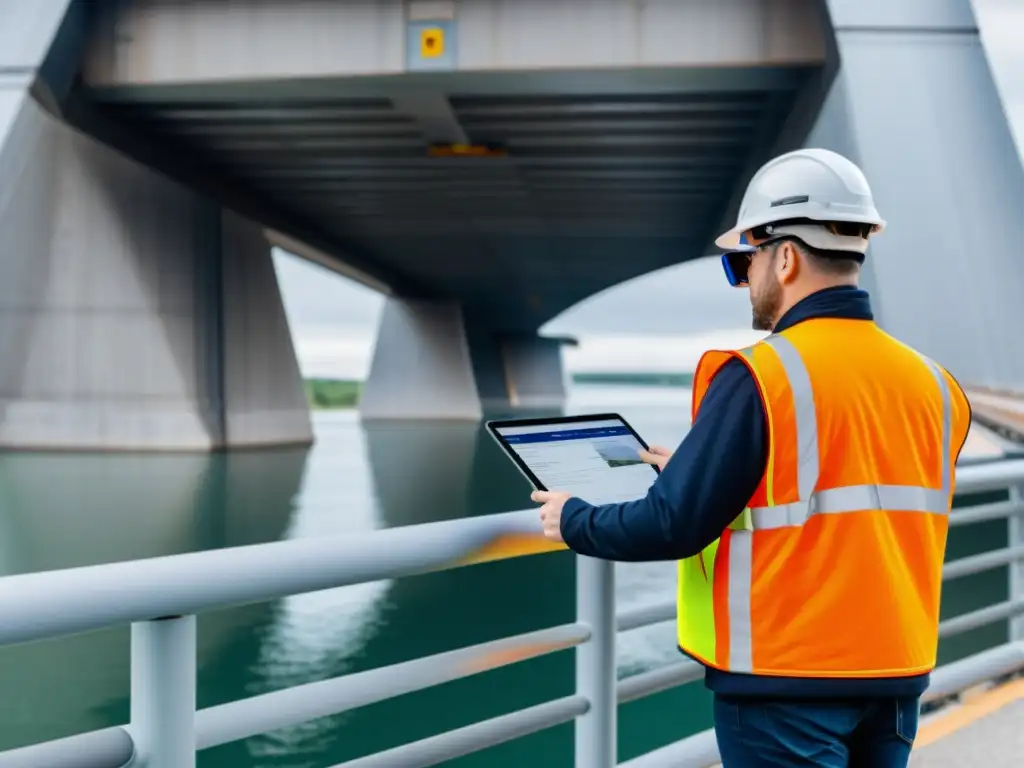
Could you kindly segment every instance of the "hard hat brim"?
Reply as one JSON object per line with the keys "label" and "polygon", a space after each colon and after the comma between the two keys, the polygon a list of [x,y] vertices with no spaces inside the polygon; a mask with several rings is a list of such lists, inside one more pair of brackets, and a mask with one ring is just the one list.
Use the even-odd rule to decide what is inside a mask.
{"label": "hard hat brim", "polygon": [[736,250],[748,247],[742,241],[742,232],[735,230],[731,230],[718,237],[715,241],[715,245],[719,248],[725,250]]}
{"label": "hard hat brim", "polygon": [[[715,245],[722,250],[735,250],[750,247],[745,238],[745,234],[755,227],[773,223],[771,219],[767,221],[754,220],[745,222],[741,226],[728,231],[719,236],[715,241]],[[835,215],[820,219],[822,221],[845,221],[868,224],[873,227],[872,234],[880,233],[885,230],[886,222],[880,218],[866,220],[861,217]],[[835,246],[821,241],[818,247],[831,248]],[[847,250],[840,245],[839,250]],[[809,243],[813,246],[817,243]]]}

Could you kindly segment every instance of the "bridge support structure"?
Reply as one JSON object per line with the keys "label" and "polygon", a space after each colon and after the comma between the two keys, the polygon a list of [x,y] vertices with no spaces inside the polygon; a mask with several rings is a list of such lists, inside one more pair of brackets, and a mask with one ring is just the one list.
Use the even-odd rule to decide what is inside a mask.
{"label": "bridge support structure", "polygon": [[261,227],[74,131],[44,110],[26,87],[0,89],[0,315],[0,447],[32,449],[201,450],[231,446],[311,442],[312,436],[308,409],[267,242]]}
{"label": "bridge support structure", "polygon": [[806,145],[824,147],[843,153],[861,165],[872,186],[877,206],[889,225],[870,247],[864,279],[872,295],[877,319],[884,328],[944,364],[964,383],[1015,390],[1024,389],[1024,356],[1012,352],[1019,347],[1019,329],[1024,326],[1024,303],[1019,296],[1024,274],[1021,244],[1024,240],[1024,171],[982,42],[970,0],[827,0],[840,68]]}
{"label": "bridge support structure", "polygon": [[495,334],[468,314],[458,302],[392,298],[388,300],[382,315],[370,373],[361,398],[360,409],[363,419],[480,419],[484,414],[514,408],[558,410],[564,402],[565,386],[560,347],[569,341],[529,335]]}

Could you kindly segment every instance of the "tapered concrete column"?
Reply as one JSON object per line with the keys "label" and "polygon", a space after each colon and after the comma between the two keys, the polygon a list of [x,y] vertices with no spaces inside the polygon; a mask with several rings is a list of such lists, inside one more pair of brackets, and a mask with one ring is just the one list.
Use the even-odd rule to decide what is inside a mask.
{"label": "tapered concrete column", "polygon": [[361,400],[360,411],[364,419],[444,419],[477,420],[491,412],[519,408],[560,409],[564,401],[565,389],[560,347],[565,341],[526,335],[498,335],[467,316],[457,302],[390,299],[383,312],[370,373]]}
{"label": "tapered concrete column", "polygon": [[840,56],[840,72],[807,145],[831,148],[860,163],[872,185],[878,207],[889,227],[871,246],[864,281],[872,291],[878,319],[886,329],[945,365],[963,382],[1010,389],[1024,388],[1024,355],[1019,354],[1024,315],[1021,289],[1024,279],[1024,170],[983,48],[970,0],[827,0]]}
{"label": "tapered concrete column", "polygon": [[516,336],[502,340],[501,347],[506,379],[507,397],[496,405],[503,407],[507,404],[513,407],[532,409],[560,409],[564,403],[566,392],[566,384],[561,351],[567,340],[530,336]]}
{"label": "tapered concrete column", "polygon": [[26,92],[0,91],[0,315],[0,447],[45,449],[206,450],[222,446],[311,441],[307,406],[267,244],[258,225],[223,211],[219,205],[73,131],[43,110]]}

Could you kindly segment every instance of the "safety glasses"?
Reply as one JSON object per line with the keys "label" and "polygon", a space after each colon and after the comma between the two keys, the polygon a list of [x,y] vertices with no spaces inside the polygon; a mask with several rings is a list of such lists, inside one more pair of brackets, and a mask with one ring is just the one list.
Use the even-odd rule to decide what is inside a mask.
{"label": "safety glasses", "polygon": [[724,253],[721,258],[724,271],[729,284],[734,287],[747,287],[749,266],[754,255],[763,247],[780,238],[771,236],[755,237],[753,233],[749,231],[740,235],[740,249]]}
{"label": "safety glasses", "polygon": [[748,284],[748,273],[751,259],[756,250],[752,249],[748,251],[735,251],[724,253],[721,258],[723,267],[727,280],[732,287],[746,287]]}

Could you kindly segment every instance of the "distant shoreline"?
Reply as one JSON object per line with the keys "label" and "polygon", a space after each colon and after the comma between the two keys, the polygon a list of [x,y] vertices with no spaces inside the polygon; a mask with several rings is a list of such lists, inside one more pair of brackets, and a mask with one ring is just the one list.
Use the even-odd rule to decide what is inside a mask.
{"label": "distant shoreline", "polygon": [[[693,373],[623,372],[575,372],[570,375],[572,383],[610,386],[657,387],[683,388],[692,386]],[[304,380],[308,403],[312,410],[331,410],[356,408],[363,385],[361,380],[318,378],[312,378]]]}
{"label": "distant shoreline", "polygon": [[595,384],[620,386],[691,387],[693,380],[693,373],[637,372],[576,372],[570,375],[573,383],[582,384]]}

